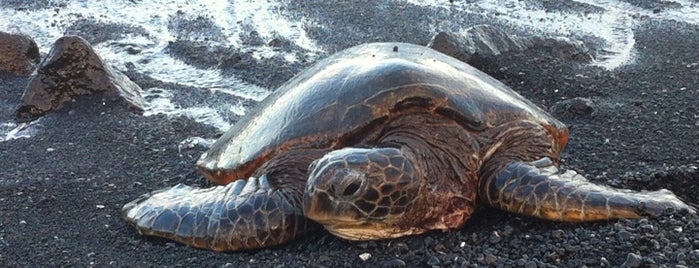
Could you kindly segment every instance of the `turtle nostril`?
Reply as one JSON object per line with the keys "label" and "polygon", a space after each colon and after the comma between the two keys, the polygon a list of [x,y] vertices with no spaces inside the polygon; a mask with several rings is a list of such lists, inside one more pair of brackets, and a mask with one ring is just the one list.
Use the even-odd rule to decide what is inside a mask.
{"label": "turtle nostril", "polygon": [[343,194],[345,196],[350,196],[356,194],[360,187],[361,183],[360,181],[355,181],[351,183],[344,189]]}

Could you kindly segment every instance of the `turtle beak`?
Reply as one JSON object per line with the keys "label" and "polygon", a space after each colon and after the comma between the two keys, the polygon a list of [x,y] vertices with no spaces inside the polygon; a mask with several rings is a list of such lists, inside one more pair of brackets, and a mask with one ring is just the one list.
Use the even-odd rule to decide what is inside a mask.
{"label": "turtle beak", "polygon": [[332,217],[326,213],[326,212],[335,210],[332,205],[333,203],[328,194],[324,192],[316,192],[310,186],[304,194],[303,201],[303,211],[305,216],[311,219],[320,223],[326,222]]}

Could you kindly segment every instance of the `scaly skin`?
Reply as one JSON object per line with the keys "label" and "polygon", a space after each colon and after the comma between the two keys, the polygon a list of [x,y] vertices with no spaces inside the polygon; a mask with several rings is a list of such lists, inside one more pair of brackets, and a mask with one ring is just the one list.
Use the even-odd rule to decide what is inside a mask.
{"label": "scaly skin", "polygon": [[329,232],[344,238],[354,240],[367,240],[394,237],[423,232],[418,225],[404,224],[412,204],[417,203],[420,195],[428,194],[420,191],[424,186],[411,162],[407,160],[398,148],[374,148],[368,149],[346,148],[331,152],[311,165],[309,178],[304,197],[304,214],[311,219],[324,225]]}
{"label": "scaly skin", "polygon": [[265,177],[257,178],[252,177],[247,180],[238,180],[225,186],[203,189],[194,188],[181,184],[168,189],[147,194],[125,205],[122,210],[125,219],[137,228],[141,234],[165,237],[193,247],[210,249],[216,251],[229,251],[264,247],[281,244],[317,228],[317,226],[306,218],[301,211],[301,193],[288,188],[273,191]]}
{"label": "scaly skin", "polygon": [[668,190],[641,192],[612,188],[591,183],[582,176],[573,171],[560,173],[551,160],[546,158],[536,161],[527,163],[521,162],[512,162],[496,174],[483,190],[488,192],[481,195],[488,204],[508,211],[549,220],[574,222],[629,218],[639,218],[645,216],[658,217],[670,209],[679,210],[688,210],[695,214],[694,209],[684,203]]}

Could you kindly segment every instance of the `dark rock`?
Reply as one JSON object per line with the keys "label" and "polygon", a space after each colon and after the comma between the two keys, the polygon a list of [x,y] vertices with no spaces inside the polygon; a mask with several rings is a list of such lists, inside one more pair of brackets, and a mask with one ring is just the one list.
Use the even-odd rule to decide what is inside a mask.
{"label": "dark rock", "polygon": [[489,238],[489,242],[495,244],[500,242],[501,240],[502,242],[502,238],[497,232],[493,232],[490,236]]}
{"label": "dark rock", "polygon": [[617,234],[617,238],[621,241],[627,241],[631,239],[632,235],[628,231],[624,230],[620,230]]}
{"label": "dark rock", "polygon": [[549,52],[555,57],[566,61],[584,63],[588,63],[593,62],[595,53],[590,49],[581,41],[562,37],[557,38],[534,38],[533,43],[533,48],[539,47],[545,51]]}
{"label": "dark rock", "polygon": [[525,265],[527,262],[527,260],[523,258],[519,258],[521,259],[518,259],[514,262],[518,265],[516,266],[525,266]]}
{"label": "dark rock", "polygon": [[514,53],[532,50],[543,50],[542,53],[546,53],[568,61],[585,62],[592,62],[593,56],[583,42],[566,38],[546,38],[531,36],[520,36],[512,35],[497,27],[485,24],[474,26],[468,29],[464,34],[445,32],[440,32],[433,36],[427,46],[448,55],[468,63],[485,60],[490,57],[497,56],[506,53]]}
{"label": "dark rock", "polygon": [[538,266],[536,262],[534,261],[529,261],[525,263],[524,267],[527,268],[537,268]]}
{"label": "dark rock", "polygon": [[632,5],[637,6],[644,9],[649,10],[656,14],[661,12],[667,9],[675,9],[682,8],[682,4],[678,2],[672,1],[630,1],[625,1]]}
{"label": "dark rock", "polygon": [[443,244],[441,243],[439,243],[435,245],[433,249],[438,252],[442,252],[447,251],[447,247]]}
{"label": "dark rock", "polygon": [[426,246],[431,246],[435,244],[435,240],[430,236],[426,236],[423,241]]}
{"label": "dark rock", "polygon": [[90,44],[94,45],[111,40],[118,40],[123,38],[128,35],[134,36],[138,35],[148,37],[148,31],[142,27],[133,25],[125,25],[114,23],[106,23],[101,21],[97,18],[91,17],[79,19],[71,24],[64,32],[64,36],[79,36],[87,40]]}
{"label": "dark rock", "polygon": [[427,46],[440,52],[458,59],[462,61],[467,62],[471,59],[471,54],[467,52],[469,49],[465,46],[466,42],[465,38],[461,36],[451,33],[444,32],[440,32],[435,35],[431,39]]}
{"label": "dark rock", "polygon": [[552,237],[558,239],[560,239],[564,237],[565,233],[563,230],[559,229],[552,231],[551,236]]}
{"label": "dark rock", "polygon": [[23,95],[23,100],[16,112],[16,119],[21,122],[31,121],[49,112],[60,108],[67,102],[72,101],[80,96],[98,93],[103,94],[103,97],[111,101],[123,101],[133,110],[139,113],[143,111],[143,100],[140,94],[140,87],[118,71],[103,63],[101,59],[84,39],[75,36],[61,37],[56,41],[48,56],[41,64],[37,73],[29,83]]}
{"label": "dark rock", "polygon": [[320,255],[316,260],[317,263],[327,263],[331,261],[332,261],[332,260],[331,256],[325,255]]}
{"label": "dark rock", "polygon": [[242,44],[246,46],[260,46],[265,44],[265,43],[262,37],[259,33],[259,32],[253,30],[248,33],[249,34],[240,33],[240,36]]}
{"label": "dark rock", "polygon": [[632,253],[629,253],[627,256],[626,261],[620,266],[625,267],[632,267],[630,268],[636,267],[640,267],[642,263],[642,258],[640,255]]}
{"label": "dark rock", "polygon": [[438,257],[434,256],[429,256],[427,260],[427,265],[432,266],[436,266],[440,264],[440,261]]}
{"label": "dark rock", "polygon": [[410,250],[406,243],[400,242],[396,242],[398,243],[393,243],[392,247],[397,254],[404,254],[408,252]]}
{"label": "dark rock", "polygon": [[510,37],[505,31],[496,27],[489,25],[478,25],[468,29],[464,35],[460,35],[454,33],[440,32],[433,37],[427,46],[443,53],[449,55],[465,62],[469,62],[473,54],[489,55],[493,55],[497,56],[503,52],[514,50],[522,50],[531,46],[529,39],[523,38]]}
{"label": "dark rock", "polygon": [[203,69],[214,68],[223,63],[229,61],[242,60],[242,56],[238,49],[228,46],[222,46],[212,41],[175,40],[168,43],[167,49],[167,53],[176,58],[186,63]]}
{"label": "dark rock", "polygon": [[292,44],[291,43],[288,39],[287,39],[283,37],[279,36],[273,38],[268,41],[267,45],[271,47],[286,47]]}
{"label": "dark rock", "polygon": [[558,102],[551,107],[549,111],[554,117],[561,118],[571,118],[590,115],[594,112],[593,102],[587,98],[578,97],[569,99]]}
{"label": "dark rock", "polygon": [[225,38],[222,28],[216,24],[212,17],[200,15],[191,15],[181,10],[168,18],[168,29],[172,32],[178,40],[188,40],[211,41],[222,42]]}
{"label": "dark rock", "polygon": [[40,60],[40,56],[38,46],[31,37],[21,34],[13,34],[2,32],[0,30],[0,71],[22,76],[27,76],[32,74]]}
{"label": "dark rock", "polygon": [[381,267],[404,267],[406,266],[406,262],[401,259],[397,258],[395,258],[381,263]]}
{"label": "dark rock", "polygon": [[460,256],[455,256],[453,260],[454,265],[458,267],[465,267],[468,263],[468,262],[465,258]]}
{"label": "dark rock", "polygon": [[592,3],[589,4],[585,2],[565,1],[545,0],[540,3],[547,12],[568,12],[580,14],[601,13],[607,11],[604,7],[592,4]]}
{"label": "dark rock", "polygon": [[504,236],[509,236],[513,234],[514,230],[514,228],[512,226],[508,225],[506,225],[501,233]]}
{"label": "dark rock", "polygon": [[496,263],[498,259],[498,257],[490,253],[487,253],[485,256],[485,260],[486,264],[487,264],[491,265]]}

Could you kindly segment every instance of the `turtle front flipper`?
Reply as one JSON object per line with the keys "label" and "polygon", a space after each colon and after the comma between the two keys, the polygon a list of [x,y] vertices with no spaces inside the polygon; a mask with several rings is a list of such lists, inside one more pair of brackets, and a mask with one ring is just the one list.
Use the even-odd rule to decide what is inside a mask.
{"label": "turtle front flipper", "polygon": [[483,180],[480,186],[480,195],[482,200],[495,207],[509,211],[550,220],[567,221],[589,221],[626,218],[638,218],[644,216],[658,216],[670,209],[696,211],[667,190],[637,192],[629,190],[616,189],[591,183],[582,176],[573,171],[560,172],[548,157],[532,162],[516,162],[510,163],[500,170]]}
{"label": "turtle front flipper", "polygon": [[193,247],[209,249],[217,251],[230,251],[259,248],[281,244],[314,229],[315,225],[303,216],[301,203],[302,193],[294,188],[273,189],[264,175],[258,179],[253,177],[246,180],[239,180],[227,185],[203,189],[190,187],[182,184],[147,194],[125,205],[122,210],[123,216],[127,221],[136,227],[141,234],[157,236],[174,240]]}

